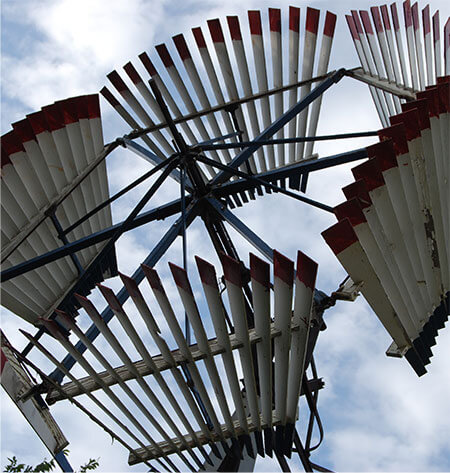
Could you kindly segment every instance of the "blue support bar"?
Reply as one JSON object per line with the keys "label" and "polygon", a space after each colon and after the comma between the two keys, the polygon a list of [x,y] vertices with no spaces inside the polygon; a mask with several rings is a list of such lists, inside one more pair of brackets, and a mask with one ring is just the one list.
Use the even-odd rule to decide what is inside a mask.
{"label": "blue support bar", "polygon": [[[126,148],[132,151],[139,156],[152,163],[153,164],[157,165],[166,160],[161,158],[144,147],[137,143],[127,138],[123,138],[120,140]],[[179,183],[181,183],[181,176],[179,170],[175,169],[169,174]],[[192,183],[187,176],[186,188],[190,193],[193,188]]]}
{"label": "blue support bar", "polygon": [[[157,263],[180,233],[183,225],[183,219],[181,216],[166,233],[143,262],[143,264],[152,267]],[[185,223],[188,227],[197,214],[197,201],[193,201],[186,210],[186,218]],[[91,342],[100,334],[98,329],[93,323],[85,334]],[[125,287],[123,287],[116,295],[121,305],[130,297]],[[140,265],[137,270],[133,273],[132,278],[138,285],[144,278],[144,274]],[[66,369],[69,370],[73,367],[76,361],[71,355],[67,355],[62,362]],[[55,369],[49,376],[60,384],[65,376],[59,369]],[[114,314],[112,310],[108,306],[101,314],[102,319],[107,323],[110,321]],[[84,353],[86,347],[80,340],[75,347],[80,353]]]}
{"label": "blue support bar", "polygon": [[[322,82],[316,87],[305,97],[292,107],[279,118],[275,121],[256,138],[253,145],[246,148],[238,154],[231,162],[229,166],[233,168],[237,168],[243,163],[248,160],[250,156],[258,150],[263,145],[259,141],[264,141],[270,138],[292,119],[308,106],[334,84],[341,80],[345,73],[345,69],[340,69]],[[211,185],[223,183],[231,177],[231,174],[223,170],[211,180]]]}
{"label": "blue support bar", "polygon": [[[368,157],[366,148],[362,148],[314,160],[309,160],[305,162],[299,162],[292,165],[258,174],[258,179],[270,182],[275,182],[281,179],[289,178],[303,175],[312,172],[363,159]],[[234,193],[256,188],[262,184],[256,183],[246,179],[238,179],[213,188],[213,194],[218,197],[225,197],[234,194]]]}
{"label": "blue support bar", "polygon": [[75,472],[74,471],[67,459],[67,458],[63,451],[61,451],[54,455],[55,462],[56,461],[62,470],[64,472],[71,473]]}
{"label": "blue support bar", "polygon": [[[237,217],[217,200],[213,198],[208,198],[207,201],[210,206],[241,235],[253,246],[272,262],[273,262],[273,249],[249,228]],[[314,294],[314,300],[316,304],[319,304],[329,297],[322,291],[316,288]]]}
{"label": "blue support bar", "polygon": [[217,200],[213,198],[208,198],[207,201],[221,217],[222,217],[239,233],[251,244],[256,248],[271,261],[273,261],[273,249],[268,245],[229,210]]}

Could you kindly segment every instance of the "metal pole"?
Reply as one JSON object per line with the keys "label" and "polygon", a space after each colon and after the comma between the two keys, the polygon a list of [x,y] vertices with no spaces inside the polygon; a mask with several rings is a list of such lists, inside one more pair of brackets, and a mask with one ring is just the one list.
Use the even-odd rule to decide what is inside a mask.
{"label": "metal pole", "polygon": [[[180,234],[182,221],[181,216],[165,234],[144,261],[143,264],[152,267],[156,264],[178,235]],[[196,215],[197,210],[197,200],[190,204],[186,210],[186,226],[190,225]],[[122,305],[130,297],[127,291],[124,286],[117,294],[117,298]],[[86,331],[86,335],[92,342],[99,334],[99,330],[93,325]],[[144,271],[139,267],[132,276],[132,279],[139,284],[144,279]],[[114,314],[109,305],[101,314],[102,318],[107,324]],[[75,363],[75,359],[69,354],[64,359],[62,363],[69,371]],[[52,378],[60,382],[64,377],[63,373],[57,368],[51,375]],[[78,342],[75,347],[81,354],[87,349],[83,343]]]}

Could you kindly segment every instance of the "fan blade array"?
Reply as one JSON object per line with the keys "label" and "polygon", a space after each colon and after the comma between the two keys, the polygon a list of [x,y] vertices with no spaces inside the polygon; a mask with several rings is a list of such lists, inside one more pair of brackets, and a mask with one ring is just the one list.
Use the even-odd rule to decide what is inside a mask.
{"label": "fan blade array", "polygon": [[[398,95],[402,91],[415,93],[435,84],[439,76],[450,73],[450,50],[448,46],[448,38],[450,31],[450,17],[443,28],[444,45],[442,43],[438,9],[430,20],[430,9],[428,4],[420,13],[417,1],[411,7],[410,0],[405,0],[403,4],[403,22],[401,22],[396,3],[391,4],[389,9],[386,5],[370,7],[371,19],[367,11],[351,11],[351,15],[346,15],[347,22],[362,68],[362,76],[366,76],[368,82],[374,84],[369,87],[378,115],[383,126],[388,127],[389,117],[401,111],[401,101]],[[397,85],[397,90],[388,88]]]}
{"label": "fan blade array", "polygon": [[[269,8],[267,22],[259,10],[248,11],[248,31],[243,31],[238,16],[227,16],[228,37],[219,19],[208,20],[207,24],[211,41],[206,38],[201,27],[192,28],[193,40],[180,34],[173,37],[176,54],[172,54],[167,44],[156,45],[156,51],[166,71],[159,72],[153,61],[146,52],[139,55],[141,65],[125,64],[124,69],[131,83],[127,84],[116,70],[107,76],[123,101],[123,106],[109,88],[105,87],[100,92],[132,129],[146,129],[141,138],[149,149],[161,159],[175,152],[170,135],[158,104],[146,82],[149,76],[155,81],[176,123],[180,124],[182,136],[188,145],[193,145],[240,132],[240,138],[245,141],[255,138],[277,118],[310,92],[315,75],[322,77],[327,74],[337,15],[327,12],[323,24],[323,31],[319,29],[320,11],[307,7],[304,27],[300,27],[300,9],[290,6],[288,31],[282,31],[281,9]],[[313,142],[309,142],[305,147],[303,143],[269,145],[262,148],[239,167],[241,171],[250,171],[254,174],[277,168],[313,156]],[[294,138],[298,136],[315,136],[322,102],[318,99],[276,134],[277,138]],[[230,163],[235,152],[226,149],[205,151],[207,157],[223,164]],[[219,170],[210,165],[200,164],[205,174],[212,178]],[[221,139],[236,144],[236,136]],[[315,51],[320,39],[321,43],[317,61]],[[284,49],[289,66],[283,64]],[[302,56],[298,50],[301,42],[304,46]],[[238,206],[242,204],[236,195]],[[142,99],[138,98],[133,87]],[[180,59],[182,68],[178,64]]]}
{"label": "fan blade array", "polygon": [[[203,446],[210,445],[215,455],[220,456],[242,443],[251,457],[291,450],[303,376],[309,362],[306,356],[317,264],[298,251],[297,270],[294,274],[294,263],[274,250],[274,321],[271,320],[270,279],[270,265],[250,254],[250,273],[254,299],[253,306],[254,328],[249,328],[247,307],[244,301],[242,264],[223,254],[222,261],[230,311],[234,329],[230,333],[227,310],[220,292],[214,267],[196,256],[197,265],[216,338],[208,339],[206,327],[212,327],[200,313],[203,302],[197,301],[186,271],[170,263],[170,268],[180,296],[182,306],[190,321],[196,341],[195,345],[189,346],[158,274],[153,268],[142,266],[166,323],[164,328],[160,327],[136,282],[127,276],[120,275],[134,303],[125,310],[111,289],[99,284],[100,291],[115,314],[122,328],[121,335],[115,334],[102,320],[92,301],[80,295],[76,297],[107,343],[123,363],[123,367],[113,368],[102,353],[80,330],[72,317],[60,311],[59,318],[86,347],[94,358],[106,371],[98,373],[91,362],[75,350],[73,343],[65,338],[55,322],[44,320],[44,325],[78,361],[89,377],[74,380],[48,393],[47,402],[52,403],[64,399],[64,393],[71,397],[87,394],[138,446],[130,453],[129,464],[154,459],[176,470],[171,455],[175,454],[188,468],[192,468],[187,452],[198,467],[202,466],[195,449],[199,450],[207,462],[211,461]],[[114,416],[108,408],[93,397],[94,390],[103,390],[114,405],[131,422],[134,433]],[[124,347],[126,335],[143,360],[133,362]],[[133,320],[130,314],[141,315],[148,332],[137,331],[137,320]],[[151,356],[149,345],[144,340],[148,335],[161,354]],[[148,403],[127,384],[132,379],[148,399]],[[167,328],[177,347],[173,350],[162,334]],[[165,399],[156,396],[156,384]],[[119,398],[114,384],[124,392]],[[218,365],[219,354],[223,363]]]}
{"label": "fan blade array", "polygon": [[417,94],[418,100],[402,104],[402,113],[390,117],[391,126],[379,131],[380,142],[367,148],[369,160],[352,169],[355,181],[343,189],[347,201],[334,208],[339,222],[321,234],[355,283],[362,283],[361,292],[395,342],[386,353],[392,356],[405,356],[419,376],[423,374],[432,354],[431,350],[438,332],[448,319],[450,286],[449,243],[450,220],[449,215],[449,146],[450,76],[437,77],[437,85]]}
{"label": "fan blade array", "polygon": [[[2,263],[6,269],[61,246],[60,230],[66,229],[110,196],[104,160],[57,206],[55,214],[58,223],[52,224],[52,205],[59,203],[58,199],[92,164],[104,148],[98,94],[72,98],[47,106],[12,125],[13,129],[1,137],[2,155],[1,215],[2,219]],[[80,269],[86,269],[101,249],[101,244],[78,252],[79,268],[67,257],[15,278],[2,284],[2,305],[34,325],[38,318],[48,315],[54,310],[77,279]],[[67,240],[79,239],[112,225],[110,206],[106,207],[66,234]],[[116,273],[115,253],[111,252],[107,260],[81,290],[86,295],[96,283]],[[77,304],[71,300],[64,309],[73,312]]]}

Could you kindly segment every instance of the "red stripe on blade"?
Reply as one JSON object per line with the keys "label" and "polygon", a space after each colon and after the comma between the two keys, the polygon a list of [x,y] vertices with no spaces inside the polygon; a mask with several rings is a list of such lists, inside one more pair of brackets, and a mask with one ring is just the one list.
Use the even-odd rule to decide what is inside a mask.
{"label": "red stripe on blade", "polygon": [[242,287],[242,283],[241,266],[239,262],[227,255],[220,253],[220,259],[223,267],[225,279],[230,282],[237,286]]}
{"label": "red stripe on blade", "polygon": [[17,133],[13,130],[12,130],[5,134],[1,138],[1,143],[2,147],[7,154],[9,156],[13,154],[24,150],[21,140]]}
{"label": "red stripe on blade", "polygon": [[340,221],[348,218],[352,225],[352,226],[356,226],[362,223],[366,223],[366,219],[363,212],[363,208],[360,201],[358,197],[355,197],[336,206],[333,210],[339,222]]}
{"label": "red stripe on blade", "polygon": [[353,17],[350,15],[345,15],[346,20],[351,34],[353,39],[355,40],[359,40],[359,35],[357,31],[355,23]]}
{"label": "red stripe on blade", "polygon": [[394,29],[397,31],[400,29],[400,25],[396,5],[397,4],[393,3],[391,5],[391,11]]}
{"label": "red stripe on blade", "polygon": [[151,77],[157,75],[157,71],[152,62],[145,51],[138,56],[147,71]]}
{"label": "red stripe on blade", "polygon": [[407,28],[413,24],[412,21],[412,13],[411,9],[410,0],[405,0],[403,4],[404,15],[405,23],[405,27]]}
{"label": "red stripe on blade", "polygon": [[351,169],[355,179],[355,180],[362,179],[365,181],[367,188],[369,192],[386,184],[385,183],[381,170],[376,159],[371,158],[367,161]]}
{"label": "red stripe on blade", "polygon": [[156,46],[155,47],[155,48],[163,63],[166,68],[172,67],[174,64],[169,52],[165,44],[164,43]]}
{"label": "red stripe on blade", "polygon": [[291,286],[293,285],[294,269],[294,262],[277,251],[275,249],[273,252],[274,276],[279,278],[287,284]]}
{"label": "red stripe on blade", "polygon": [[375,158],[377,161],[381,171],[386,171],[394,167],[398,167],[398,163],[396,157],[393,141],[391,140],[385,140],[375,144],[366,148],[368,153],[369,158]]}
{"label": "red stripe on blade", "polygon": [[[61,122],[60,128],[65,125],[77,122],[79,118],[78,115],[78,111],[77,100],[73,99],[69,99],[57,102],[58,108],[57,113],[60,115],[56,115],[55,119]],[[52,126],[49,119],[47,115],[50,126]]]}
{"label": "red stripe on blade", "polygon": [[[48,106],[42,107],[42,111],[45,116],[51,132],[64,128],[65,124],[65,120],[62,107],[64,107],[69,100],[65,100],[67,101],[62,101]],[[75,112],[77,118],[76,108],[72,107],[70,108],[74,108]],[[68,123],[71,123],[76,120],[68,121]]]}
{"label": "red stripe on blade", "polygon": [[230,33],[232,40],[241,41],[242,39],[241,31],[240,29],[239,20],[237,16],[227,16],[227,21]]}
{"label": "red stripe on blade", "polygon": [[182,268],[174,264],[169,262],[169,266],[174,279],[177,286],[181,288],[190,294],[192,294],[192,291],[190,283],[188,279],[187,272]]}
{"label": "red stripe on blade", "polygon": [[249,10],[248,13],[250,32],[253,35],[262,35],[262,29],[260,11],[258,10]]}
{"label": "red stripe on blade", "polygon": [[106,75],[108,76],[107,77],[114,86],[119,92],[127,91],[128,89],[127,85],[125,83],[118,73],[115,70]]}
{"label": "red stripe on blade", "polygon": [[216,288],[218,287],[217,280],[216,272],[214,266],[208,262],[197,256],[195,258],[200,277],[203,284]]}
{"label": "red stripe on blade", "polygon": [[12,124],[12,126],[14,130],[17,134],[22,143],[26,143],[27,142],[35,139],[35,135],[30,123],[27,119],[24,119],[19,121]]}
{"label": "red stripe on blade", "polygon": [[354,198],[359,198],[362,208],[366,208],[373,204],[368,192],[367,185],[363,179],[358,179],[358,180],[342,188],[342,190],[347,200]]}
{"label": "red stripe on blade", "polygon": [[412,140],[418,137],[420,137],[419,120],[417,109],[413,109],[406,112],[401,113],[394,116],[390,117],[390,121],[392,125],[403,123],[405,126],[407,140]]}
{"label": "red stripe on blade", "polygon": [[380,8],[383,21],[384,27],[386,30],[391,30],[391,27],[387,5],[382,5]]}
{"label": "red stripe on blade", "polygon": [[419,126],[420,130],[430,129],[429,111],[428,100],[426,99],[421,99],[402,104],[402,111],[408,111],[414,109],[416,109],[418,113],[419,119]]}
{"label": "red stripe on blade", "polygon": [[318,268],[318,264],[304,253],[298,250],[297,255],[297,267],[296,276],[304,285],[312,290],[314,290]]}
{"label": "red stripe on blade", "polygon": [[251,278],[252,278],[265,287],[268,288],[270,287],[270,265],[266,262],[259,258],[254,254],[250,253],[250,266]]}
{"label": "red stripe on blade", "polygon": [[422,15],[423,25],[424,35],[427,35],[431,33],[430,11],[429,5],[427,5],[422,11]]}
{"label": "red stripe on blade", "polygon": [[351,10],[351,14],[354,21],[355,26],[358,33],[359,34],[363,34],[363,30],[361,22],[359,17],[357,11],[353,10]]}
{"label": "red stripe on blade", "polygon": [[161,292],[165,292],[163,287],[157,271],[144,264],[141,264],[141,267],[149,282],[152,288]]}
{"label": "red stripe on blade", "polygon": [[291,6],[289,8],[289,29],[297,33],[299,32],[300,20],[300,8]]}
{"label": "red stripe on blade", "polygon": [[336,256],[337,255],[347,248],[353,244],[358,241],[357,237],[349,220],[345,219],[340,221],[320,234],[323,235],[322,236],[330,247]]}
{"label": "red stripe on blade", "polygon": [[211,37],[214,43],[224,43],[224,38],[222,29],[220,23],[219,19],[211,19],[213,20],[208,20],[207,22]]}
{"label": "red stripe on blade", "polygon": [[132,63],[128,62],[123,68],[133,83],[136,84],[143,82],[143,79],[142,79]]}
{"label": "red stripe on blade", "polygon": [[5,166],[9,164],[12,164],[9,158],[9,155],[4,148],[3,143],[2,142],[1,147],[0,164],[2,169],[4,165]]}
{"label": "red stripe on blade", "polygon": [[306,31],[308,31],[314,34],[317,34],[318,30],[319,20],[320,14],[320,10],[309,7],[307,9],[306,22],[306,26],[305,24]]}
{"label": "red stripe on blade", "polygon": [[100,105],[99,95],[97,94],[91,94],[86,96],[87,97],[87,101],[88,113],[90,119],[99,118],[100,118],[101,114]]}
{"label": "red stripe on blade", "polygon": [[45,115],[42,111],[38,111],[33,113],[26,116],[35,134],[36,135],[49,130],[49,126],[46,119]]}
{"label": "red stripe on blade", "polygon": [[197,28],[192,28],[192,32],[197,45],[200,48],[205,48],[207,47],[206,42],[204,36],[200,27],[195,27]]}
{"label": "red stripe on blade", "polygon": [[173,36],[172,39],[180,56],[180,58],[184,61],[188,59],[191,59],[191,55],[188,48],[186,41],[183,35],[179,34],[180,35]]}
{"label": "red stripe on blade", "polygon": [[118,272],[119,275],[128,293],[131,297],[141,297],[141,294],[138,287],[137,283],[131,277],[127,276],[122,273]]}
{"label": "red stripe on blade", "polygon": [[383,26],[379,8],[377,7],[371,7],[370,9],[372,16],[372,17],[377,33],[382,33],[383,31]]}
{"label": "red stripe on blade", "polygon": [[380,140],[392,139],[396,155],[400,155],[408,153],[408,145],[407,143],[405,126],[404,127],[403,123],[397,125],[385,128],[379,131],[378,134]]}
{"label": "red stripe on blade", "polygon": [[433,36],[434,42],[436,42],[440,40],[440,31],[439,22],[440,24],[439,15],[439,10],[433,15],[432,19],[433,25]]}
{"label": "red stripe on blade", "polygon": [[327,10],[325,21],[323,33],[325,36],[332,37],[334,36],[335,29],[337,18],[335,14],[328,11]]}
{"label": "red stripe on blade", "polygon": [[109,287],[99,284],[97,284],[97,288],[98,288],[113,311],[121,312],[123,309],[114,293]]}
{"label": "red stripe on blade", "polygon": [[366,34],[372,34],[374,33],[373,30],[369,15],[367,11],[359,11],[361,18]]}
{"label": "red stripe on blade", "polygon": [[270,31],[278,32],[281,33],[281,9],[275,8],[269,8],[269,19]]}
{"label": "red stripe on blade", "polygon": [[413,25],[415,30],[418,30],[420,25],[419,22],[419,13],[418,6],[417,2],[412,5],[411,13],[412,12]]}
{"label": "red stripe on blade", "polygon": [[100,92],[107,101],[115,108],[120,105],[120,104],[116,98],[114,96],[109,90],[107,87],[103,87]]}

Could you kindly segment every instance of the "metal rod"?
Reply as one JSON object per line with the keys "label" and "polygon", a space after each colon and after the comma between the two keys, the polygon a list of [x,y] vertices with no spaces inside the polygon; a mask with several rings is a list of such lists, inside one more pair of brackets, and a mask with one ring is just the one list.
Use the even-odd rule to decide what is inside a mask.
{"label": "metal rod", "polygon": [[220,169],[228,171],[232,174],[263,185],[280,193],[301,201],[308,204],[326,211],[333,213],[333,208],[327,205],[306,197],[265,181],[259,178],[240,171],[236,169],[230,169],[229,166],[218,163],[203,156],[199,155],[197,159],[203,162],[207,163]]}
{"label": "metal rod", "polygon": [[[208,109],[189,114],[173,120],[175,124],[181,123],[212,113],[218,112],[224,110],[230,106],[236,106],[268,96],[300,87],[305,84],[317,82],[329,77],[336,71],[332,71],[324,75],[315,77],[309,80],[296,82],[296,83],[277,88],[271,89],[268,91],[257,93],[249,97],[233,100]],[[168,127],[168,123],[162,123],[157,125],[137,130],[129,134],[130,138],[134,139],[157,130]]]}
{"label": "metal rod", "polygon": [[[181,207],[182,229],[182,245],[183,263],[183,267],[186,272],[187,270],[187,248],[186,231],[185,198],[185,187],[186,169],[183,163],[181,169]],[[191,333],[189,320],[186,311],[185,313],[185,332],[187,344],[190,345],[191,343]]]}
{"label": "metal rod", "polygon": [[[123,146],[137,155],[141,157],[152,164],[157,165],[166,160],[158,156],[143,146],[129,139],[128,135],[120,139],[119,139]],[[175,168],[171,173],[171,177],[177,182],[180,183],[180,172]],[[190,192],[192,191],[192,185],[189,181],[187,187]]]}
{"label": "metal rod", "polygon": [[[75,252],[104,241],[111,237],[124,222],[120,223],[73,242],[3,271],[1,275],[1,282],[6,281],[7,273],[13,270],[18,271],[16,275],[22,274]],[[365,148],[347,152],[314,160],[310,160],[263,173],[257,178],[264,180],[264,184],[268,181],[274,181],[295,175],[311,172],[362,159],[367,158],[367,152]],[[181,210],[181,200],[177,199],[156,209],[148,211],[136,217],[125,231],[131,230],[152,221],[168,218]],[[213,189],[215,197],[224,197],[238,192],[242,190],[258,187],[248,180],[238,180],[221,185]],[[185,202],[189,205],[192,201],[192,197],[187,196]]]}
{"label": "metal rod", "polygon": [[47,218],[47,212],[54,207],[58,207],[77,186],[108,156],[113,150],[119,146],[119,142],[113,142],[106,145],[104,149],[88,167],[75,179],[63,189],[59,195],[45,206],[28,224],[16,237],[12,239],[6,247],[2,249],[2,257],[1,262],[3,263],[18,246],[25,241],[30,234]]}
{"label": "metal rod", "polygon": [[305,472],[313,472],[313,469],[310,462],[308,457],[309,455],[305,450],[303,446],[299,435],[297,429],[295,429],[294,436],[294,444],[296,448],[298,454],[303,466]]}
{"label": "metal rod", "polygon": [[[56,218],[55,209],[51,209],[53,211],[49,212],[49,216],[58,235],[58,237],[65,245],[69,243],[67,238],[57,217]],[[84,269],[81,264],[76,254],[74,252],[69,256],[74,265],[77,271],[79,276],[84,273]]]}
{"label": "metal rod", "polygon": [[[115,229],[108,242],[90,265],[92,269],[113,247],[118,238],[129,228],[134,219],[162,184],[178,162],[178,158],[170,158],[155,167],[159,169],[167,167],[134,208],[127,218]],[[12,278],[48,263],[50,259],[45,257],[55,252],[50,252],[8,269],[1,273],[1,281],[4,282]],[[76,283],[74,288],[78,287],[89,275],[89,270],[83,274]]]}
{"label": "metal rod", "polygon": [[178,131],[165,102],[157,85],[155,79],[151,78],[149,81],[149,84],[152,90],[156,100],[166,121],[166,123],[169,128],[172,135],[179,148],[180,152],[185,153],[187,150],[187,145],[183,137]]}
{"label": "metal rod", "polygon": [[76,222],[67,228],[61,231],[64,236],[65,235],[71,232],[71,231],[93,215],[125,194],[146,180],[159,170],[157,167],[155,167],[149,171],[121,190],[105,201],[100,204],[89,212]]}
{"label": "metal rod", "polygon": [[[363,137],[378,136],[378,131],[369,131],[365,132],[360,132],[340,134],[306,137],[290,138],[266,140],[259,141],[259,144],[263,145],[286,144],[293,143],[310,142],[331,140]],[[251,146],[255,143],[252,141],[243,141],[238,143],[226,143],[215,145],[207,145],[199,144],[194,146],[193,149],[199,148],[203,151],[223,149],[227,149],[242,148]]]}
{"label": "metal rod", "polygon": [[[33,337],[28,333],[23,330],[19,329],[22,334],[29,340],[29,342],[45,355],[48,359],[66,374],[75,383],[77,383],[86,395],[115,422],[126,432],[139,443],[139,439],[105,406],[92,394],[90,392],[83,389],[81,383],[60,363],[57,360],[54,356]],[[65,392],[61,386],[52,379],[46,375],[38,372],[44,381],[49,383],[65,398],[70,400],[74,405],[87,414],[90,418],[107,432],[115,439],[131,452],[137,452],[129,445],[120,437],[94,416],[76,400],[75,400],[73,396]],[[22,355],[26,363],[29,363],[33,367],[32,363]],[[144,460],[143,460],[148,467],[153,468],[151,464]]]}
{"label": "metal rod", "polygon": [[[304,161],[291,165],[264,173],[257,177],[265,182],[264,183],[300,175],[315,171],[358,160],[367,158],[367,150],[364,148],[347,152],[318,159]],[[249,180],[241,180],[226,183],[213,188],[213,194],[217,197],[224,197],[239,191],[255,187],[253,183]]]}
{"label": "metal rod", "polygon": [[[143,264],[153,267],[163,255],[179,234],[181,229],[181,216],[170,228],[154,248],[144,261]],[[198,210],[197,201],[193,201],[189,205],[186,211],[186,225],[188,226],[194,219]],[[144,272],[140,266],[132,275],[132,279],[139,284],[144,279]],[[99,330],[93,325],[86,331],[86,335],[92,342],[99,334]],[[124,304],[129,295],[124,286],[117,294],[117,297],[120,303]],[[64,358],[63,363],[66,368],[70,370],[75,363],[75,359],[69,354]],[[108,306],[101,314],[102,318],[107,324],[114,314]],[[50,375],[56,380],[61,381],[64,377],[60,370],[56,370]],[[78,342],[75,347],[78,352],[82,353],[87,349],[83,343]]]}
{"label": "metal rod", "polygon": [[219,141],[224,141],[229,138],[237,137],[242,135],[242,131],[234,131],[236,132],[231,132],[225,135],[220,136],[213,138],[210,140],[204,141],[197,144],[196,146],[200,146],[209,145]]}
{"label": "metal rod", "polygon": [[[276,133],[294,117],[297,115],[318,97],[324,93],[330,87],[341,80],[345,73],[345,69],[340,69],[331,75],[317,86],[312,91],[275,121],[256,138],[254,144],[238,154],[229,165],[233,168],[237,168],[243,163],[250,158],[251,155],[261,147],[260,141],[268,139]],[[211,180],[212,184],[216,184],[223,183],[229,179],[231,173],[223,171]]]}

